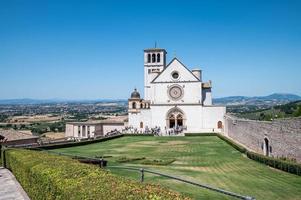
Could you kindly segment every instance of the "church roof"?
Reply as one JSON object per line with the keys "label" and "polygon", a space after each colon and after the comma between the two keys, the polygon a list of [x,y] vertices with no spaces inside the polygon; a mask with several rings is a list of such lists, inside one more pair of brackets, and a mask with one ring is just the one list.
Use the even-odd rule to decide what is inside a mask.
{"label": "church roof", "polygon": [[40,138],[38,136],[34,136],[26,133],[17,131],[13,129],[0,129],[0,135],[4,136],[8,141],[21,140],[36,138]]}
{"label": "church roof", "polygon": [[140,94],[137,90],[136,87],[133,92],[131,94],[131,99],[140,99]]}
{"label": "church roof", "polygon": [[127,119],[127,118],[125,119],[113,119],[97,120],[93,121],[79,122],[68,122],[67,124],[75,125],[84,126],[82,125],[88,126],[92,126],[106,124],[110,124],[115,125],[113,124],[117,125],[124,124],[124,123]]}
{"label": "church roof", "polygon": [[170,62],[158,76],[151,81],[151,83],[155,83],[155,82],[167,69],[171,66],[172,66],[171,64],[176,61],[180,63],[183,68],[189,72],[195,79],[196,82],[199,82],[200,81],[198,77],[197,77],[192,73],[193,72],[189,70],[178,58],[174,57]]}

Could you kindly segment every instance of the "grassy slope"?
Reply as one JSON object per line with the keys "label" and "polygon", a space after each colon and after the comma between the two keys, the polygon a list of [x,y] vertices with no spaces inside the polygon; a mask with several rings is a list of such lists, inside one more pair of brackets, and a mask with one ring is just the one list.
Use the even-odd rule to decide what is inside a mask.
{"label": "grassy slope", "polygon": [[[256,199],[287,199],[285,200],[301,198],[301,177],[276,170],[263,165],[249,159],[218,138],[212,136],[190,137],[136,137],[124,137],[109,141],[89,145],[60,149],[54,151],[90,156],[114,156],[108,159],[110,165],[120,165],[141,166],[184,178],[239,193],[256,197]],[[146,174],[146,180],[152,182],[159,183],[172,189],[197,199],[225,199],[225,196],[203,189],[201,189],[171,180]],[[118,163],[115,161],[122,156],[130,158],[144,157],[149,160],[156,159],[166,160],[171,159],[176,159],[176,161],[166,166],[144,165],[138,163],[142,161],[134,161],[127,163]],[[139,179],[139,173],[115,169],[111,172],[125,176],[129,176],[135,179]]]}

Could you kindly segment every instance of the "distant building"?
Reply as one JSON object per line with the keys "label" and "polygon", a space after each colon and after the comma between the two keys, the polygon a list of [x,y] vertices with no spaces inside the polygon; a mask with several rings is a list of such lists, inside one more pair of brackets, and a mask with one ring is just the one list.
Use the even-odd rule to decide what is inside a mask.
{"label": "distant building", "polygon": [[121,132],[124,128],[124,123],[126,123],[122,121],[106,120],[101,120],[103,121],[93,122],[70,122],[66,124],[65,135],[65,137],[84,138],[92,138],[100,136],[104,136],[112,132],[117,131]]}
{"label": "distant building", "polygon": [[175,132],[188,132],[192,133],[201,132],[221,132],[224,125],[224,116],[227,109],[223,106],[216,106],[212,105],[212,82],[203,82],[202,77],[202,71],[199,69],[189,70],[179,59],[175,58],[168,64],[166,64],[166,49],[153,48],[144,50],[144,99],[141,97],[139,92],[135,89],[132,93],[128,101],[128,126],[138,132],[146,132],[151,129],[155,129],[162,134],[167,134]]}
{"label": "distant building", "polygon": [[38,142],[39,137],[37,136],[33,136],[33,135],[22,132],[17,131],[13,129],[0,129],[0,135],[4,137],[6,139],[2,140],[5,141],[1,144],[5,145],[10,146],[17,146],[26,145],[37,144]]}

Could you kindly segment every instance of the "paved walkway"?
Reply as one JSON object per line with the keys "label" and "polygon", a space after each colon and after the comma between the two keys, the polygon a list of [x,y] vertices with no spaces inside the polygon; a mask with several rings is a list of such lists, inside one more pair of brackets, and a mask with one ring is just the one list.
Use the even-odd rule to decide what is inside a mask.
{"label": "paved walkway", "polygon": [[23,189],[14,176],[9,170],[2,167],[0,167],[0,200],[30,200],[29,198]]}

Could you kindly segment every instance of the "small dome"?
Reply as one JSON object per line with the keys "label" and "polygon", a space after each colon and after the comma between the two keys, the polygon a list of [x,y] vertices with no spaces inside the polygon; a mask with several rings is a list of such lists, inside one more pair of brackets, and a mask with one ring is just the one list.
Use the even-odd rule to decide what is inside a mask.
{"label": "small dome", "polygon": [[140,94],[137,90],[136,87],[133,92],[131,94],[131,98],[140,99]]}

